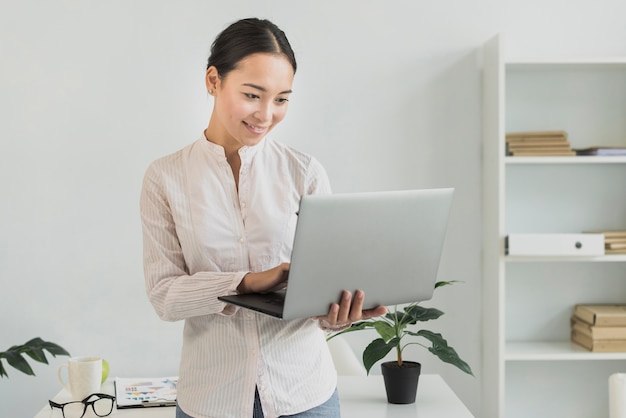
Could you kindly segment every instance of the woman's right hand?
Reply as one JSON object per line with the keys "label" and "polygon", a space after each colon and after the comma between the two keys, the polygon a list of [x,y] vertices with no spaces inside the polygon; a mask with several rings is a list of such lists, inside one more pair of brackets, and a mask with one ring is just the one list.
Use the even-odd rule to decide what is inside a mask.
{"label": "woman's right hand", "polygon": [[290,267],[290,263],[283,263],[271,269],[256,273],[249,273],[245,275],[237,288],[238,293],[264,293],[271,292],[283,289],[287,286],[287,281]]}

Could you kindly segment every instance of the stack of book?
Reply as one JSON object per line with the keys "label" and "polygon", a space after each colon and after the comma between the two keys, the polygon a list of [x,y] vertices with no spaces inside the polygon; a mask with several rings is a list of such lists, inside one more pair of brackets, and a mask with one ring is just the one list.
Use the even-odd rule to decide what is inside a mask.
{"label": "stack of book", "polygon": [[577,154],[571,147],[565,131],[532,131],[528,132],[507,133],[506,136],[507,155],[514,156],[573,156]]}
{"label": "stack of book", "polygon": [[626,230],[620,231],[614,231],[604,231],[603,233],[605,237],[605,254],[626,254]]}
{"label": "stack of book", "polygon": [[605,254],[626,254],[626,230],[604,230],[602,231],[593,231],[592,233],[600,234],[604,234],[604,240]]}
{"label": "stack of book", "polygon": [[575,343],[593,352],[626,352],[626,305],[622,304],[577,304],[574,309],[574,313],[571,319],[571,340]]}

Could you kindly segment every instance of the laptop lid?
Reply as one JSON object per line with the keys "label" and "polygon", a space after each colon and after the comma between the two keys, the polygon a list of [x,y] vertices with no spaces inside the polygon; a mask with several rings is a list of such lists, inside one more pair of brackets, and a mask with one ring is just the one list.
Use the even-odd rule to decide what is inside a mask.
{"label": "laptop lid", "polygon": [[288,320],[327,314],[331,303],[338,302],[343,289],[354,291],[361,288],[365,293],[365,308],[423,301],[432,298],[448,222],[454,189],[433,189],[318,195],[305,195],[301,200],[292,253],[288,285],[284,298],[284,308],[274,295],[235,295],[219,299]]}

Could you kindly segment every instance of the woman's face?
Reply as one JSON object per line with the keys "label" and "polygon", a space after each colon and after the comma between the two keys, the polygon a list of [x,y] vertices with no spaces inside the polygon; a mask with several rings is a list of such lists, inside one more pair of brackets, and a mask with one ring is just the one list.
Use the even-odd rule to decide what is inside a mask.
{"label": "woman's face", "polygon": [[294,75],[294,71],[290,63],[283,55],[262,53],[258,53],[249,56],[240,61],[236,68],[223,77],[219,77],[215,67],[210,67],[207,71],[206,80],[208,89],[213,90],[214,100],[214,109],[207,133],[208,139],[223,146],[227,152],[239,149],[243,146],[255,146],[286,116]]}

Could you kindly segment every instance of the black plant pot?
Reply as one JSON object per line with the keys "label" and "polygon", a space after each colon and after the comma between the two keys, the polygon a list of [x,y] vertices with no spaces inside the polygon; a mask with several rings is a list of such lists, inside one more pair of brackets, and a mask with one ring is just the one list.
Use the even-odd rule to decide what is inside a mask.
{"label": "black plant pot", "polygon": [[381,363],[381,368],[387,394],[388,402],[394,404],[410,404],[415,403],[418,383],[421,370],[421,363],[404,361],[401,368],[396,361]]}

